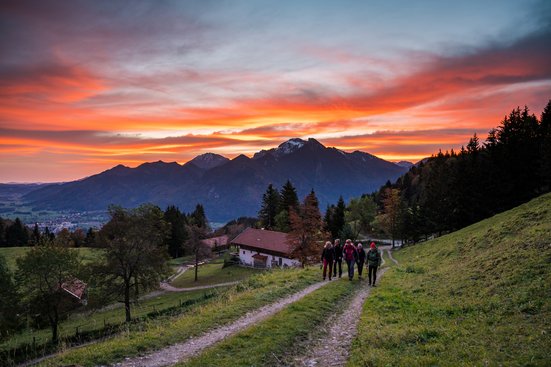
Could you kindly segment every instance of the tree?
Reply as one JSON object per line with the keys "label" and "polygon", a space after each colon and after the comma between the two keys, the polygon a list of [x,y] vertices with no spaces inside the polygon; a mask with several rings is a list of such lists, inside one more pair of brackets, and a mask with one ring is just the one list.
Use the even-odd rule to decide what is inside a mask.
{"label": "tree", "polygon": [[12,273],[8,267],[4,257],[0,254],[0,341],[4,338],[9,331],[14,330],[18,328],[19,320],[17,316],[19,312],[19,307],[20,303],[18,294],[13,279]]}
{"label": "tree", "polygon": [[384,232],[392,237],[392,247],[395,247],[395,240],[398,236],[400,234],[401,218],[403,208],[400,196],[400,190],[387,188],[384,192],[383,204],[384,206],[383,213],[377,216],[378,222]]}
{"label": "tree", "polygon": [[[344,200],[342,196],[340,196],[334,210],[333,215],[332,221],[333,223],[333,229],[337,235],[342,231],[345,225],[345,216],[346,206]],[[341,238],[341,240],[345,240],[345,238]]]}
{"label": "tree", "polygon": [[266,191],[263,195],[261,208],[259,212],[259,216],[261,223],[262,227],[269,229],[273,229],[275,226],[275,218],[278,213],[279,205],[279,194],[277,190],[273,188],[273,184],[269,184]]}
{"label": "tree", "polygon": [[210,227],[203,205],[199,204],[197,204],[195,209],[189,216],[189,222],[198,226],[205,229],[207,232],[210,231]]}
{"label": "tree", "polygon": [[195,275],[194,281],[196,282],[198,279],[198,271],[199,261],[204,258],[210,255],[210,247],[203,242],[204,239],[207,238],[207,232],[205,227],[202,227],[195,224],[192,224],[187,227],[187,231],[189,235],[188,239],[186,242],[186,247],[190,253],[194,254],[195,262]]}
{"label": "tree", "polygon": [[33,246],[37,245],[40,241],[41,237],[41,234],[37,223],[35,223],[35,225],[31,234],[29,242],[29,245]]}
{"label": "tree", "polygon": [[279,231],[286,232],[290,232],[290,214],[289,214],[291,210],[297,210],[298,206],[300,205],[295,187],[292,184],[290,180],[288,180],[283,186],[280,193],[278,213],[275,218],[275,228]]}
{"label": "tree", "polygon": [[97,246],[96,241],[96,235],[97,233],[91,226],[86,233],[86,235],[84,241],[84,246],[87,247],[95,247]]}
{"label": "tree", "polygon": [[301,262],[303,268],[312,256],[319,254],[323,241],[328,235],[322,231],[323,224],[317,198],[313,190],[305,198],[303,204],[299,206],[298,211],[292,210],[290,215],[291,225],[291,232],[288,234],[287,239],[290,249],[291,256],[297,259]]}
{"label": "tree", "polygon": [[542,113],[539,126],[541,143],[540,144],[540,159],[539,157],[540,166],[539,170],[542,183],[543,192],[551,190],[551,99],[549,101]]}
{"label": "tree", "polygon": [[[174,258],[180,257],[184,255],[184,244],[188,237],[186,229],[187,221],[186,217],[176,206],[169,206],[164,213],[164,218],[170,225],[170,230],[168,238],[166,240],[168,251],[171,257]],[[207,221],[202,219],[202,222]]]}
{"label": "tree", "polygon": [[16,218],[12,225],[7,228],[6,233],[6,238],[7,246],[28,246],[29,237],[27,229],[23,224],[19,218]]}
{"label": "tree", "polygon": [[78,253],[66,247],[58,245],[48,239],[44,238],[39,245],[33,247],[23,256],[17,259],[17,266],[16,281],[21,293],[23,303],[28,307],[30,312],[40,314],[46,317],[49,321],[52,333],[52,343],[58,343],[58,325],[60,321],[74,306],[62,290],[62,285],[66,282],[75,278],[78,273],[81,263],[78,257]]}
{"label": "tree", "polygon": [[131,322],[131,300],[138,298],[140,293],[157,286],[167,273],[167,252],[163,242],[167,235],[168,225],[163,219],[163,212],[156,206],[145,204],[137,208],[128,210],[115,206],[109,207],[110,221],[99,231],[98,240],[105,249],[103,263],[99,266],[97,271],[102,277],[102,284],[107,286],[111,291],[122,298],[125,308],[126,321]]}
{"label": "tree", "polygon": [[350,226],[354,239],[358,238],[360,233],[367,233],[371,231],[371,224],[375,218],[377,207],[371,196],[363,196],[359,198],[351,200],[347,208],[345,215],[346,223]]}

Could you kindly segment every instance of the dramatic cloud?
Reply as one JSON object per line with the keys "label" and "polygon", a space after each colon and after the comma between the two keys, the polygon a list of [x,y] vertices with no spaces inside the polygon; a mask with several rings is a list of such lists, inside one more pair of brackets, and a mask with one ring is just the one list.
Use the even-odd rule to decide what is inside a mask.
{"label": "dramatic cloud", "polygon": [[538,114],[551,96],[551,48],[550,5],[541,1],[502,1],[495,4],[470,2],[418,4],[410,2],[389,5],[377,2],[339,2],[335,1],[271,2],[150,1],[144,0],[130,3],[109,1],[3,1],[0,11],[0,181],[54,181],[80,178],[120,163],[132,165],[155,160],[184,162],[209,150],[232,157],[272,147],[291,137],[315,137],[325,144],[347,150],[364,150],[386,159],[415,161],[439,150],[460,149],[474,132],[482,136],[514,107],[527,104]]}

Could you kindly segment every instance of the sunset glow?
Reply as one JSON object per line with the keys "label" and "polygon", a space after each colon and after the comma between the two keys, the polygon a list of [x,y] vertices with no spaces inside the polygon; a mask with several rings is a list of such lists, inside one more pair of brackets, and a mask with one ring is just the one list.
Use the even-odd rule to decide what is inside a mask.
{"label": "sunset glow", "polygon": [[348,151],[362,150],[391,161],[417,161],[440,150],[459,149],[476,132],[483,140],[490,128],[497,126],[505,114],[518,105],[528,105],[538,116],[551,96],[551,16],[549,1],[432,2],[316,1],[155,2],[77,1],[4,1],[0,6],[0,182],[68,181],[81,178],[121,164],[135,166],[147,161],[186,162],[198,154],[213,152],[232,157],[274,147],[291,137],[314,137],[324,144]]}

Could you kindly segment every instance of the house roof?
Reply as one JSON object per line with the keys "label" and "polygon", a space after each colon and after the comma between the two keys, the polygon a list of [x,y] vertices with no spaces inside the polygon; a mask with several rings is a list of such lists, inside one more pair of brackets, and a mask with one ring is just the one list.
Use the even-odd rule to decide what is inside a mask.
{"label": "house roof", "polygon": [[233,244],[246,246],[262,250],[266,250],[289,255],[290,250],[287,241],[287,234],[282,232],[263,230],[251,228],[248,228],[235,238],[232,241]]}
{"label": "house roof", "polygon": [[87,286],[87,284],[78,279],[74,278],[62,283],[61,288],[72,296],[80,300],[84,297],[86,292]]}
{"label": "house roof", "polygon": [[221,235],[223,236],[214,237],[202,240],[202,242],[212,248],[216,246],[225,246],[229,243],[229,239],[228,235]]}

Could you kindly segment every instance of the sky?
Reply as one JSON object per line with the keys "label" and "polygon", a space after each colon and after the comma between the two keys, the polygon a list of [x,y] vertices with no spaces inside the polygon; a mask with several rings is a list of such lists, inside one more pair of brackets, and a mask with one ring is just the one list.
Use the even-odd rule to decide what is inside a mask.
{"label": "sky", "polygon": [[53,182],[79,179],[121,164],[134,167],[146,161],[185,162],[208,151],[232,157],[274,147],[291,138],[317,138],[321,143],[347,151],[362,150],[391,161],[416,161],[441,150],[458,149],[476,132],[482,139],[515,107],[526,105],[538,116],[551,97],[551,1],[512,0],[440,1],[357,0],[321,1],[202,0],[198,1],[48,1],[4,0],[0,2],[0,182]]}

